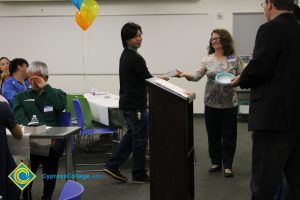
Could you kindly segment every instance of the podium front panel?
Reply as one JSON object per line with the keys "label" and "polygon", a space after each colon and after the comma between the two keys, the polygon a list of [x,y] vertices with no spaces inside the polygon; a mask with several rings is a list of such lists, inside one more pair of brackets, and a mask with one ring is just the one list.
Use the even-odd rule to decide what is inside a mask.
{"label": "podium front panel", "polygon": [[193,128],[193,103],[179,97],[161,88],[151,84],[148,85],[149,101],[150,138],[150,171],[151,179],[150,192],[151,200],[185,200],[194,199],[194,161]]}

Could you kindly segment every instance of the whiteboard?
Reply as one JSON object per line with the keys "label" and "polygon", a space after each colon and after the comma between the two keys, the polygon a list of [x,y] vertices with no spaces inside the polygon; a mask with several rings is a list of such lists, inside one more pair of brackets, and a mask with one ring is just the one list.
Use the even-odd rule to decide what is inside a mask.
{"label": "whiteboard", "polygon": [[29,63],[38,60],[45,62],[48,66],[50,74],[81,74],[84,72],[83,65],[83,40],[82,42],[83,35],[82,31],[76,27],[76,23],[74,17],[68,16],[44,17],[38,16],[40,17],[0,17],[1,36],[0,39],[0,55],[5,56],[11,59],[18,57],[26,59]]}
{"label": "whiteboard", "polygon": [[234,13],[233,16],[233,36],[235,41],[237,53],[240,55],[252,55],[254,47],[255,42],[256,34],[260,25],[261,25],[266,22],[266,17],[265,19],[264,13]]}
{"label": "whiteboard", "polygon": [[89,55],[88,64],[86,72],[89,73],[114,74],[118,74],[119,60],[122,50],[123,50],[120,33],[123,25],[128,22],[134,22],[138,24],[142,27],[143,35],[143,41],[142,46],[138,51],[145,58],[150,73],[164,73],[176,68],[179,68],[186,71],[194,71],[199,64],[202,57],[207,55],[207,48],[211,32],[214,26],[214,20],[213,16],[206,14],[189,14],[184,15],[145,15],[111,16],[102,16],[98,17],[90,31],[89,38]]}
{"label": "whiteboard", "polygon": [[173,14],[168,15],[117,15],[99,16],[85,33],[76,23],[74,17],[70,16],[43,16],[21,17],[0,17],[0,27],[6,27],[1,30],[0,44],[0,55],[11,58],[20,57],[24,58],[31,62],[35,60],[40,60],[45,62],[49,67],[50,74],[118,74],[119,60],[123,48],[121,40],[120,33],[122,26],[129,21],[137,23],[142,26],[143,36],[143,42],[139,52],[145,59],[150,72],[154,74],[160,73],[164,73],[176,68],[186,71],[194,71],[199,64],[202,57],[206,56],[208,43],[212,29],[215,27],[215,21],[213,16],[208,14]]}

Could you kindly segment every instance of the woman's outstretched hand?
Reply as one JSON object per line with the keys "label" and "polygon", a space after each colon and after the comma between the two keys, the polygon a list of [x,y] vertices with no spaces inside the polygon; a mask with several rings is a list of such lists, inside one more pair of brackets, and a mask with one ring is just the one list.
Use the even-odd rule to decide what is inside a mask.
{"label": "woman's outstretched hand", "polygon": [[190,75],[182,71],[178,70],[176,70],[177,74],[176,73],[176,77],[180,78],[183,77],[187,77]]}

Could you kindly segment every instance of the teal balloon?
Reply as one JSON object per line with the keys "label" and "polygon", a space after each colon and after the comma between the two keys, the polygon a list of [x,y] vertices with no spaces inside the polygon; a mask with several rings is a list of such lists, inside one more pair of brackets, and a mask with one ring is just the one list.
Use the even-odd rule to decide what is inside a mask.
{"label": "teal balloon", "polygon": [[72,0],[72,2],[76,7],[79,11],[80,10],[81,4],[82,4],[84,0]]}

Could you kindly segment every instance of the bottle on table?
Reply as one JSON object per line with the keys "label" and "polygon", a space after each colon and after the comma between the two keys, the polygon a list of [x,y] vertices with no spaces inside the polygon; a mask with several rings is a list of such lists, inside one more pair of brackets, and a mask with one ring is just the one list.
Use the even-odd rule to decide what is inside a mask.
{"label": "bottle on table", "polygon": [[28,126],[39,126],[39,122],[37,116],[35,115],[33,115],[31,120],[28,124]]}

